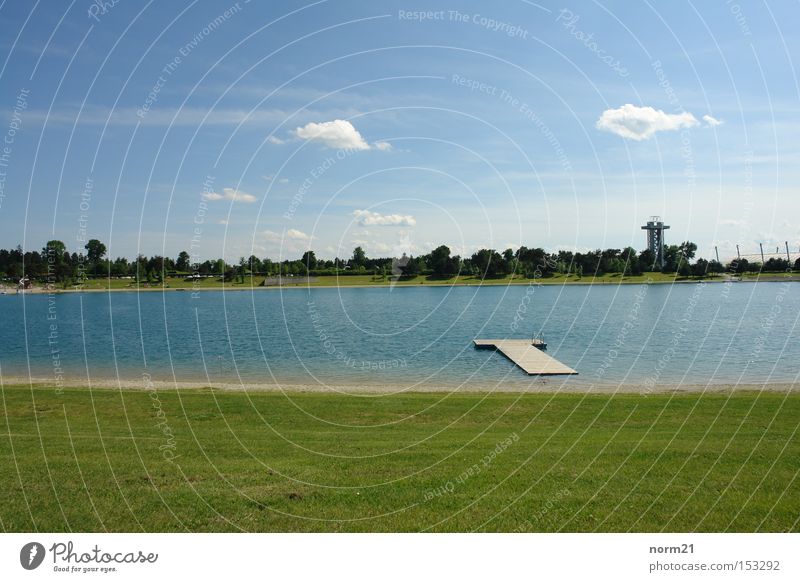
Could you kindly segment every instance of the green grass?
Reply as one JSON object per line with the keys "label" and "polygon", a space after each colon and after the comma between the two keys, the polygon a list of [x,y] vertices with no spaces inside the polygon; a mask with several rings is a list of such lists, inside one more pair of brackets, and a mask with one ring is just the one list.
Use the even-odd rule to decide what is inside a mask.
{"label": "green grass", "polygon": [[[395,280],[369,275],[316,276],[312,282],[308,283],[301,277],[297,277],[297,282],[293,283],[291,278],[286,277],[284,287],[309,287],[382,286],[393,284],[403,286],[438,285],[526,285],[532,282],[555,285],[572,284],[641,284],[648,281],[654,283],[668,283],[696,279],[660,273],[649,273],[638,276],[623,276],[618,273],[599,276],[555,275],[551,277],[532,279],[517,275],[483,279],[471,276],[461,276],[444,279],[430,276],[419,276]],[[208,278],[194,282],[178,277],[168,277],[163,285],[156,283],[139,285],[131,279],[94,279],[86,281],[81,288],[85,290],[147,290],[178,289],[190,290],[221,289],[242,289],[259,288],[265,277],[248,277],[243,284],[239,279],[224,283],[218,278]]]}
{"label": "green grass", "polygon": [[[69,389],[60,394],[50,387],[5,386],[2,390],[0,433],[0,527],[6,531],[422,531],[797,531],[800,508],[800,441],[796,432],[800,418],[800,395],[783,393],[643,396],[472,394],[413,394],[379,397],[351,397],[337,395],[215,392],[204,390],[159,392]],[[158,448],[171,446],[158,423],[164,421],[172,432],[175,458],[168,461]]]}

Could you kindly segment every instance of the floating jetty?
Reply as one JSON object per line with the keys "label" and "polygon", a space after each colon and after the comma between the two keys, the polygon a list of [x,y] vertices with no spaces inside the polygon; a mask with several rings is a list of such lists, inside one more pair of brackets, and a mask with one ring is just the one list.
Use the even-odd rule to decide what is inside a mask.
{"label": "floating jetty", "polygon": [[512,339],[497,340],[493,339],[476,339],[472,341],[477,349],[495,349],[508,358],[529,375],[575,375],[579,373],[545,353],[543,349],[546,345],[543,340],[537,339],[533,340],[527,339],[520,340]]}

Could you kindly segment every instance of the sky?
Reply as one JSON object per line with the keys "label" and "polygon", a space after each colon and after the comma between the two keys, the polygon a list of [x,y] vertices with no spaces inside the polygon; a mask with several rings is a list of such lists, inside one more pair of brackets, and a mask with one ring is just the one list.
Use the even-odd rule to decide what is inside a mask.
{"label": "sky", "polygon": [[654,214],[670,225],[666,242],[695,241],[702,256],[732,257],[738,243],[744,252],[800,247],[799,146],[800,85],[792,56],[800,53],[796,2],[577,2],[567,3],[439,1],[196,2],[50,1],[1,3],[0,9],[0,248],[40,249],[49,239],[59,239],[76,252],[92,237],[106,242],[111,257],[190,252],[194,260],[248,256],[295,259],[310,248],[321,258],[347,257],[358,244],[372,257],[423,253],[441,244],[467,256],[479,248],[536,247],[577,250],[646,246],[642,225]]}

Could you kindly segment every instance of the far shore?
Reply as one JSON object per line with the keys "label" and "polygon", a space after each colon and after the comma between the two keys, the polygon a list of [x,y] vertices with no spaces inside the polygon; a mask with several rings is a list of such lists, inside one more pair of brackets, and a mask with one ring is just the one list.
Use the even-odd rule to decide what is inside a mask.
{"label": "far shore", "polygon": [[304,289],[378,288],[396,288],[511,286],[539,285],[548,286],[606,286],[621,285],[725,283],[800,282],[800,275],[764,275],[756,277],[732,278],[723,277],[703,278],[677,278],[662,277],[649,279],[645,276],[620,278],[603,277],[567,280],[563,278],[515,279],[494,279],[458,281],[420,281],[391,283],[386,281],[377,281],[366,283],[342,283],[350,277],[330,278],[336,280],[308,283],[300,280],[296,283],[277,285],[224,284],[220,283],[197,285],[183,282],[172,285],[164,285],[117,287],[92,287],[88,286],[65,288],[54,288],[32,287],[22,291],[8,286],[2,289],[7,295],[81,293],[128,292],[174,292],[227,291],[246,291]]}
{"label": "far shore", "polygon": [[147,377],[134,379],[100,378],[85,379],[69,378],[57,385],[52,378],[38,377],[11,376],[1,379],[4,389],[15,386],[60,391],[76,389],[142,391],[199,390],[214,390],[224,392],[249,392],[323,393],[349,395],[385,395],[399,393],[499,393],[596,394],[638,394],[645,396],[652,394],[763,392],[795,393],[800,391],[800,383],[768,382],[762,384],[704,383],[666,384],[650,387],[635,383],[617,385],[564,382],[558,377],[532,378],[529,385],[519,382],[506,384],[489,382],[472,383],[461,385],[422,385],[411,386],[375,384],[371,385],[336,385],[281,383],[267,383],[196,381],[177,381],[158,380]]}

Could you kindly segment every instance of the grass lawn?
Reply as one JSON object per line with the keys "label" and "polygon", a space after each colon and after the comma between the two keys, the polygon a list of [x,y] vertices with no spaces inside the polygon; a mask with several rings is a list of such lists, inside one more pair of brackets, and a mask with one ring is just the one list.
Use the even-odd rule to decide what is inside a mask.
{"label": "grass lawn", "polygon": [[[498,285],[521,284],[526,285],[532,282],[557,285],[570,284],[616,284],[669,283],[696,279],[660,273],[649,273],[638,276],[623,276],[617,272],[600,276],[555,275],[551,277],[531,279],[518,275],[483,279],[471,276],[462,276],[445,279],[431,276],[417,276],[394,281],[395,285],[408,286],[431,285]],[[204,289],[242,289],[259,288],[265,277],[261,276],[252,278],[248,276],[243,284],[239,279],[223,284],[219,278],[208,278],[193,282],[181,277],[168,277],[163,286],[156,283],[138,286],[142,290],[181,289],[189,290]],[[284,287],[309,287],[384,286],[392,283],[391,279],[370,275],[315,276],[309,284],[303,277],[296,277],[297,283],[292,283],[293,278],[286,277]],[[90,279],[81,286],[85,290],[133,290],[138,288],[136,282],[130,279],[101,279]],[[710,277],[705,280],[721,280],[721,277]]]}
{"label": "grass lawn", "polygon": [[420,531],[797,531],[800,514],[800,434],[800,396],[792,393],[641,396],[477,394],[412,394],[378,397],[355,397],[321,394],[232,393],[207,390],[132,391],[68,389],[59,395],[52,387],[3,386],[0,407],[0,528],[5,531]]}

